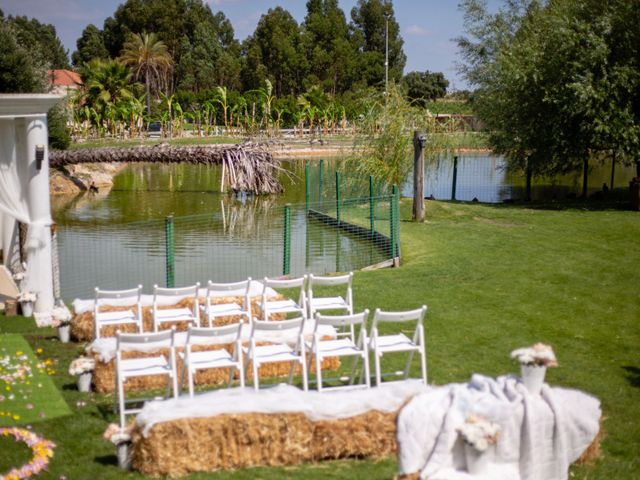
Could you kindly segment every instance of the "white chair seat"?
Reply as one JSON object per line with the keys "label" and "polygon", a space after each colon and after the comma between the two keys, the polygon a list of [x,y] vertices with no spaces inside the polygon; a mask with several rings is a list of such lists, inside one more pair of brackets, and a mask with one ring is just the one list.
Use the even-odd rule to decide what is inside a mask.
{"label": "white chair seat", "polygon": [[420,347],[414,344],[407,336],[402,333],[392,335],[378,336],[376,340],[377,350],[383,353],[408,351],[413,350],[419,351]]}
{"label": "white chair seat", "polygon": [[342,297],[338,296],[339,297],[327,297],[313,298],[310,302],[311,308],[313,311],[320,310],[328,310],[332,309],[341,310],[349,309],[349,305]]}
{"label": "white chair seat", "polygon": [[[210,315],[213,317],[224,316],[231,316],[240,315],[245,313],[240,305],[236,303],[225,303],[221,304],[216,304],[210,305],[208,310]],[[206,314],[207,310],[206,306],[202,306],[201,309]]]}
{"label": "white chair seat", "polygon": [[[254,356],[249,358],[259,365],[261,363],[268,362],[266,363],[285,361],[299,361],[300,356],[296,354],[292,348],[284,344],[275,344],[273,345],[256,346],[254,352]],[[249,349],[245,349],[245,354],[249,355]]]}
{"label": "white chair seat", "polygon": [[[350,338],[342,338],[344,339],[328,340],[323,340],[317,343],[317,348],[311,353],[315,354],[319,352],[324,357],[333,356],[331,355],[339,356],[362,355],[363,353],[362,349],[359,349]],[[308,348],[312,349],[312,345],[310,343]]]}
{"label": "white chair seat", "polygon": [[270,301],[266,302],[266,307],[269,313],[269,314],[280,313],[303,312],[303,308],[297,304],[294,300],[287,299],[285,300]]}
{"label": "white chair seat", "polygon": [[170,374],[172,370],[165,357],[160,355],[156,357],[136,358],[122,360],[121,363],[120,372],[124,378],[140,376],[166,374]]}
{"label": "white chair seat", "polygon": [[99,312],[97,317],[99,322],[104,326],[104,324],[131,323],[138,323],[135,314],[130,310],[123,310],[119,311]]}
{"label": "white chair seat", "polygon": [[[236,367],[238,362],[234,361],[230,353],[226,349],[222,348],[220,349],[203,351],[191,352],[190,357],[190,367],[193,371],[201,369]],[[179,357],[184,358],[184,353],[181,352]]]}
{"label": "white chair seat", "polygon": [[162,322],[173,321],[177,322],[180,321],[195,321],[195,317],[193,316],[193,312],[187,308],[178,308],[176,309],[161,309],[157,310],[156,314],[156,318],[158,322]]}

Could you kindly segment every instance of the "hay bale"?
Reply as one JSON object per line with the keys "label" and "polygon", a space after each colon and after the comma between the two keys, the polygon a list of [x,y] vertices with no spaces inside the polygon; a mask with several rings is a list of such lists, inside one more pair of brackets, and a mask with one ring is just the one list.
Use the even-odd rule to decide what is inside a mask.
{"label": "hay bale", "polygon": [[603,420],[605,420],[601,417],[599,422],[600,426],[598,433],[587,449],[583,453],[580,457],[575,463],[579,465],[585,464],[587,465],[591,464],[598,458],[602,455],[601,446],[601,441],[605,438],[606,434],[604,427]]}
{"label": "hay bale", "polygon": [[176,477],[191,473],[259,466],[293,465],[318,460],[357,457],[380,457],[390,455],[396,451],[396,424],[397,412],[388,414],[371,411],[350,418],[330,421],[313,422],[301,413],[224,415],[207,418],[182,419],[154,424],[146,439],[137,427],[133,433],[133,468],[146,475]]}

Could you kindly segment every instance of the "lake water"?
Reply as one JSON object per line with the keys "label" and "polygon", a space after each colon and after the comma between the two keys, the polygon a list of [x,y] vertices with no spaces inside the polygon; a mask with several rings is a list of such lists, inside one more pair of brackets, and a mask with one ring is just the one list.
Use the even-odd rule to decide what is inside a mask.
{"label": "lake water", "polygon": [[[154,284],[165,285],[165,216],[174,215],[176,285],[192,284],[196,281],[235,281],[248,277],[276,276],[283,274],[283,204],[291,203],[291,274],[347,271],[378,263],[388,258],[388,251],[368,241],[316,222],[306,222],[305,202],[304,161],[287,163],[288,175],[282,175],[285,194],[261,198],[249,197],[237,198],[219,192],[220,168],[199,165],[157,165],[135,164],[127,167],[115,177],[114,187],[108,192],[52,199],[53,216],[59,226],[58,241],[62,295],[66,300],[91,297],[95,285],[104,288],[126,288],[142,283],[148,293]],[[469,201],[475,198],[482,202],[500,202],[507,199],[521,198],[524,193],[524,177],[508,173],[502,158],[484,155],[468,155],[459,157],[456,199]],[[425,194],[443,200],[450,199],[453,165],[449,158],[427,164],[425,171]],[[564,198],[581,190],[581,174],[549,180],[534,179],[532,193],[534,198]],[[604,182],[610,182],[610,165],[594,169],[590,176],[591,191],[599,190]],[[616,167],[616,186],[623,186],[633,175],[633,170]],[[327,184],[332,185],[330,173],[336,162],[327,162]],[[376,213],[377,222],[388,222],[388,213]],[[412,195],[409,183],[402,190],[407,195]]]}

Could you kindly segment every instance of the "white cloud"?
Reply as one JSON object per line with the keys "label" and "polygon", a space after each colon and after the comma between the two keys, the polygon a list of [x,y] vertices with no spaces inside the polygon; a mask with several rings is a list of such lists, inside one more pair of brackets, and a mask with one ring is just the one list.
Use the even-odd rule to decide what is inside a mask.
{"label": "white cloud", "polygon": [[409,35],[423,36],[431,34],[430,33],[430,32],[424,28],[418,25],[413,24],[413,25],[408,26],[405,31]]}

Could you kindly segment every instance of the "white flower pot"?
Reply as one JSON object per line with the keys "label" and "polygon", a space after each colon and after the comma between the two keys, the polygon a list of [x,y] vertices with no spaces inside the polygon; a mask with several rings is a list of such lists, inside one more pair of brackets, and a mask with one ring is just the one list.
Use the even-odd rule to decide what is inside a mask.
{"label": "white flower pot", "polygon": [[124,470],[131,470],[131,454],[130,450],[131,442],[127,441],[126,442],[122,442],[116,445],[117,451],[118,466]]}
{"label": "white flower pot", "polygon": [[546,371],[546,366],[530,365],[521,364],[521,374],[522,382],[531,395],[539,395],[544,382]]}
{"label": "white flower pot", "polygon": [[59,338],[62,343],[69,343],[70,339],[70,326],[71,325],[67,324],[66,325],[62,325],[58,327],[58,334]]}
{"label": "white flower pot", "polygon": [[493,450],[490,445],[485,451],[479,451],[473,446],[465,442],[465,453],[467,472],[472,475],[482,475],[487,473],[491,459]]}
{"label": "white flower pot", "polygon": [[92,371],[88,371],[80,374],[77,378],[77,387],[80,392],[91,392]]}
{"label": "white flower pot", "polygon": [[25,317],[31,317],[33,314],[33,302],[29,301],[24,301],[20,302],[22,314]]}

